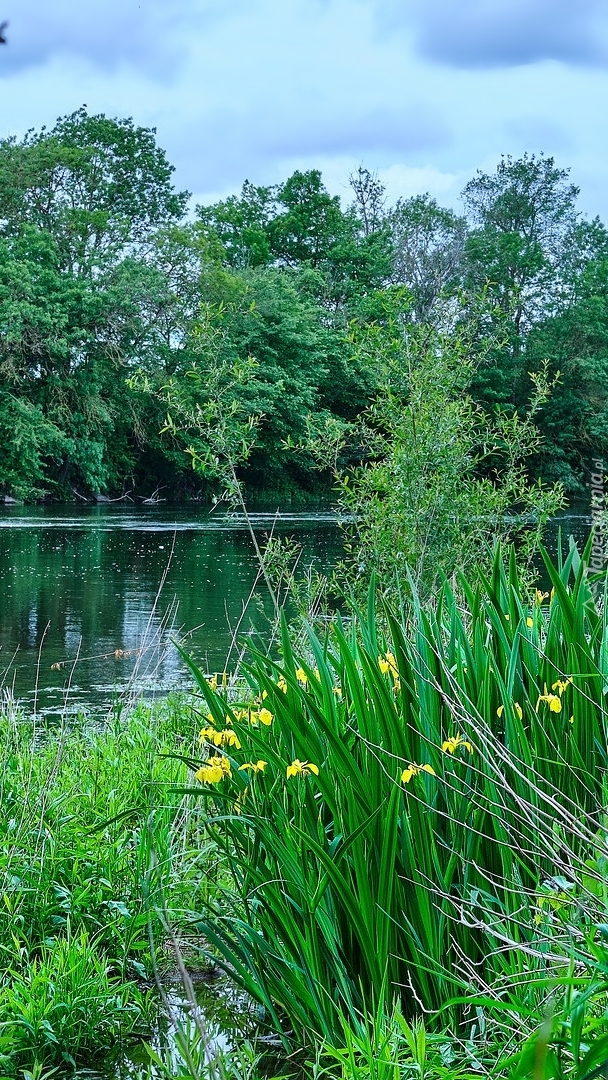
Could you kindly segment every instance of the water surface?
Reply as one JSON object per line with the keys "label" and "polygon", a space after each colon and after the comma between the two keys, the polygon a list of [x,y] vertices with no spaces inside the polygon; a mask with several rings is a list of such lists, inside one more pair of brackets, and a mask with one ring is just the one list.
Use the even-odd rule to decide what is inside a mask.
{"label": "water surface", "polygon": [[[79,711],[99,712],[132,687],[135,693],[160,694],[190,686],[190,678],[170,639],[187,637],[189,650],[203,669],[212,673],[234,665],[237,652],[233,642],[265,644],[271,607],[246,522],[239,516],[188,509],[105,507],[77,508],[0,508],[0,684],[31,709],[47,714]],[[342,536],[336,515],[329,513],[252,514],[252,523],[260,544],[270,535],[294,538],[302,546],[301,567],[313,564],[322,571],[330,571],[342,552]],[[581,546],[588,537],[591,522],[588,510],[581,508],[554,519],[546,542],[553,556],[560,524],[566,549],[570,533]]]}
{"label": "water surface", "polygon": [[[101,507],[85,508],[6,508],[0,512],[0,684],[29,706],[43,713],[106,706],[113,696],[122,695],[133,679],[138,690],[162,694],[191,683],[178,654],[168,638],[188,636],[188,648],[206,671],[224,671],[236,631],[241,643],[266,632],[271,608],[246,522],[238,516],[180,509],[152,508]],[[341,534],[334,514],[253,514],[252,523],[260,545],[270,535],[295,538],[302,546],[301,564],[330,569],[341,551]],[[252,588],[261,599],[251,599]]]}

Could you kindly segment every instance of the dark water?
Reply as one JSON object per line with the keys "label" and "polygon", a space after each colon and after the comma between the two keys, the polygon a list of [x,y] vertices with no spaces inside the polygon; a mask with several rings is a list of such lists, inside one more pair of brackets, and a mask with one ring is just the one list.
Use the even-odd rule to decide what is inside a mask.
{"label": "dark water", "polygon": [[[44,713],[99,709],[134,685],[139,692],[162,694],[191,682],[169,638],[188,636],[188,649],[206,671],[223,671],[236,628],[241,642],[254,639],[254,628],[263,636],[268,624],[259,602],[249,599],[259,571],[253,544],[243,519],[191,510],[96,508],[7,508],[0,511],[0,684],[26,705]],[[252,521],[260,545],[268,534],[292,538],[302,545],[301,567],[313,563],[328,570],[340,555],[342,540],[334,514],[253,515]],[[268,615],[272,609],[262,580],[255,588]]]}
{"label": "dark water", "polygon": [[[0,508],[0,690],[10,690],[26,707],[47,714],[84,711],[97,712],[132,687],[135,693],[160,694],[191,685],[188,675],[170,639],[188,635],[188,649],[205,671],[221,671],[234,664],[236,655],[231,646],[236,629],[240,643],[254,641],[263,646],[271,608],[263,580],[254,587],[261,600],[249,599],[260,569],[245,522],[238,517],[188,509],[95,507],[91,508]],[[342,553],[342,536],[336,517],[330,513],[308,514],[254,514],[252,520],[260,545],[269,534],[292,538],[302,545],[301,568],[312,563],[328,572]],[[570,534],[583,545],[591,529],[589,514],[584,508],[554,520],[546,544],[554,555],[559,524],[565,545]]]}

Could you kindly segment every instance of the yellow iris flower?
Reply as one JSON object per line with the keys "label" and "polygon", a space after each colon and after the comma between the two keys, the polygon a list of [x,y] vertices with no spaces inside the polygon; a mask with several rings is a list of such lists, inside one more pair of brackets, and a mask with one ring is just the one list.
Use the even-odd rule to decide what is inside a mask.
{"label": "yellow iris flower", "polygon": [[200,743],[209,742],[218,747],[226,745],[239,749],[241,745],[236,732],[231,729],[219,731],[211,727],[208,727],[201,730],[199,737]]}
{"label": "yellow iris flower", "polygon": [[287,767],[286,772],[287,779],[300,775],[306,775],[307,773],[311,773],[317,776],[319,775],[319,769],[316,764],[306,761],[303,762],[298,759],[296,759]]}
{"label": "yellow iris flower", "polygon": [[392,673],[393,678],[398,677],[398,668],[396,659],[394,655],[391,651],[387,651],[383,656],[378,656],[378,662],[380,669],[383,674]]}
{"label": "yellow iris flower", "polygon": [[231,776],[231,765],[229,759],[225,757],[216,755],[209,758],[205,764],[195,773],[195,778],[200,782],[204,784],[215,784],[220,782],[225,776]]}
{"label": "yellow iris flower", "polygon": [[[517,715],[521,721],[523,717],[523,711],[521,705],[517,702],[513,702],[513,708]],[[497,716],[501,717],[504,711],[504,705],[500,705],[497,710]]]}
{"label": "yellow iris flower", "polygon": [[546,684],[544,684],[544,693],[538,697],[538,700],[536,706],[536,712],[538,712],[540,702],[543,701],[547,703],[551,712],[559,713],[562,709],[562,705],[560,696],[548,692]]}
{"label": "yellow iris flower", "polygon": [[243,764],[239,767],[239,771],[251,771],[254,773],[263,772],[268,763],[268,762],[263,760],[259,760],[255,763],[249,762]]}
{"label": "yellow iris flower", "polygon": [[430,764],[415,765],[417,764],[412,764],[404,770],[401,775],[401,783],[409,783],[412,778],[423,772],[425,772],[431,775],[436,775],[435,771]]}
{"label": "yellow iris flower", "polygon": [[473,746],[469,741],[465,739],[463,735],[459,734],[449,738],[442,743],[442,751],[453,755],[460,745],[465,748],[469,753],[473,754]]}
{"label": "yellow iris flower", "polygon": [[564,680],[559,679],[552,685],[552,689],[554,692],[557,688],[560,698],[568,686],[572,684],[572,678],[569,677]]}

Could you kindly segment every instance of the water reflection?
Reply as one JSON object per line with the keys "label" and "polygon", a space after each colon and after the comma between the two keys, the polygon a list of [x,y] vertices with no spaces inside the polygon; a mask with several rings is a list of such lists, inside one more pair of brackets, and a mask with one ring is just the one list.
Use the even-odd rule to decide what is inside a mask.
{"label": "water reflection", "polygon": [[[176,649],[167,646],[169,631],[190,633],[191,652],[206,670],[223,670],[236,627],[242,641],[266,632],[269,603],[247,603],[259,570],[245,521],[238,516],[161,508],[139,509],[104,506],[66,512],[65,508],[0,509],[0,683],[31,707],[46,713],[105,708],[113,696],[122,696],[134,680],[139,691],[162,694],[190,683]],[[252,523],[260,540],[271,533],[295,537],[303,546],[303,566],[314,560],[321,569],[329,570],[341,553],[342,539],[335,515],[329,513],[308,514],[253,514]],[[559,525],[566,551],[570,533],[581,547],[589,535],[591,521],[587,508],[576,508],[554,520],[546,544],[554,556]],[[264,583],[258,580],[257,591],[264,597]]]}
{"label": "water reflection", "polygon": [[[163,693],[189,683],[181,661],[173,647],[166,648],[169,627],[191,633],[192,653],[209,670],[223,670],[236,625],[244,636],[265,630],[264,605],[246,604],[259,571],[250,535],[242,517],[153,508],[139,512],[128,509],[98,507],[67,513],[62,509],[3,510],[0,514],[0,682],[19,698],[45,712],[97,706],[124,692],[136,671],[138,688]],[[303,559],[328,569],[341,551],[341,539],[335,516],[328,514],[254,514],[252,521],[260,541],[267,535],[294,536],[303,546]],[[258,592],[264,593],[263,583],[258,581]]]}

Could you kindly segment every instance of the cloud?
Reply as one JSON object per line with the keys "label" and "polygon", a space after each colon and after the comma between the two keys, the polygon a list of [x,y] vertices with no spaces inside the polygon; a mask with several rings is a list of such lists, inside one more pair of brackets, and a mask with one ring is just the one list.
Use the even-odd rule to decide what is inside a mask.
{"label": "cloud", "polygon": [[184,53],[183,30],[185,23],[211,24],[221,16],[218,0],[125,0],[52,0],[20,0],[11,11],[11,0],[4,0],[3,17],[8,20],[7,43],[0,56],[0,76],[10,76],[29,68],[41,66],[60,55],[69,68],[70,59],[85,60],[108,72],[126,64],[161,79],[173,76]]}
{"label": "cloud", "polygon": [[[245,115],[224,109],[204,118],[192,119],[189,132],[184,125],[178,136],[179,145],[192,147],[190,162],[181,157],[181,165],[188,177],[187,184],[197,190],[205,188],[212,191],[242,182],[246,175],[252,178],[270,173],[280,164],[302,159],[310,161],[339,157],[360,160],[390,160],[418,152],[432,151],[449,143],[452,135],[439,115],[421,105],[397,111],[390,107],[359,111],[355,105],[347,111],[339,104],[331,108],[302,109],[299,113],[289,108],[262,107]],[[202,155],[203,147],[221,147],[221,154]]]}
{"label": "cloud", "polygon": [[427,58],[458,68],[489,68],[529,64],[545,60],[555,60],[570,64],[594,65],[607,63],[608,56],[602,24],[605,7],[601,0],[458,0],[412,0],[405,8],[402,0],[379,0],[378,12],[385,25],[406,25],[414,28],[419,52]]}

